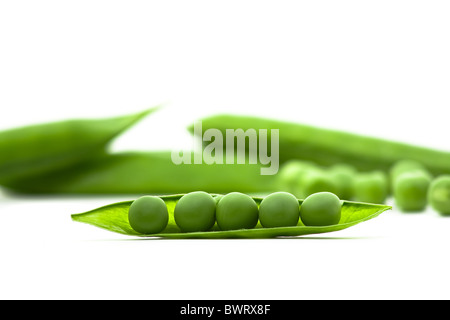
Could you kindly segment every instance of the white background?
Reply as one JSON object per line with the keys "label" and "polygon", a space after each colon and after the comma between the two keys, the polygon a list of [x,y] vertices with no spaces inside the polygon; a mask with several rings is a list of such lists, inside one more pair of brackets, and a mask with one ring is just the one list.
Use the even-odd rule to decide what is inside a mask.
{"label": "white background", "polygon": [[[242,113],[295,121],[449,150],[450,62],[450,2],[444,1],[80,1],[0,1],[0,130],[33,123],[73,118],[104,117],[129,113],[164,103],[162,110],[144,120],[114,142],[113,150],[181,148],[191,141],[184,128],[197,118],[216,113]],[[334,233],[290,239],[266,240],[137,240],[71,221],[70,215],[130,197],[100,198],[69,198],[13,197],[4,193],[0,199],[0,298],[9,299],[449,299],[450,270],[450,219],[441,217],[431,210],[420,214],[402,214],[394,210],[355,227]]]}

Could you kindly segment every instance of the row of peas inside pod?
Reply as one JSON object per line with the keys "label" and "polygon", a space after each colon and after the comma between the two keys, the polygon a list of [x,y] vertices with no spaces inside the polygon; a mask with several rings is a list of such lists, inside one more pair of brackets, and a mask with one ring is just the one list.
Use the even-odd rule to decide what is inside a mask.
{"label": "row of peas inside pod", "polygon": [[[259,222],[263,228],[296,226],[300,223],[306,226],[324,226],[338,224],[341,217],[342,202],[335,194],[328,192],[315,193],[306,198],[301,205],[299,201],[293,194],[286,192],[275,192],[264,197],[259,206],[250,195],[237,192],[232,192],[225,195],[214,195],[201,191],[195,191],[182,196],[175,206],[173,213],[173,217],[178,228],[183,232],[195,232],[210,231],[215,225],[220,230],[227,230],[250,229],[255,228]],[[128,212],[128,221],[134,231],[144,234],[156,234],[161,232],[167,227],[169,220],[169,213],[166,204],[160,197],[147,195],[136,199],[131,205]]]}
{"label": "row of peas inside pod", "polygon": [[395,163],[387,174],[383,171],[359,172],[353,167],[347,164],[338,164],[325,168],[310,162],[298,160],[291,160],[283,165],[278,176],[279,190],[290,192],[299,198],[304,198],[313,193],[325,191],[336,193],[341,199],[372,203],[385,203],[389,196],[393,197],[396,208],[403,212],[420,212],[425,210],[429,205],[441,215],[450,215],[450,175],[433,176],[420,162],[409,160],[402,160]]}
{"label": "row of peas inside pod", "polygon": [[346,164],[339,164],[329,167],[322,167],[308,161],[296,160],[291,160],[283,165],[280,169],[277,179],[279,189],[293,194],[297,197],[303,199],[314,193],[327,191],[334,193],[342,199],[371,203],[385,203],[389,194],[389,177],[384,171],[358,172],[353,166]]}

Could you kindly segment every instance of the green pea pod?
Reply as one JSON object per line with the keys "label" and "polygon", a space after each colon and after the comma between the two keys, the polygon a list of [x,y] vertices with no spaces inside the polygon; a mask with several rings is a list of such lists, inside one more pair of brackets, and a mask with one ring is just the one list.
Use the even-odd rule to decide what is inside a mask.
{"label": "green pea pod", "polygon": [[184,164],[176,165],[171,160],[171,152],[163,151],[159,152],[131,152],[105,155],[67,170],[39,176],[29,179],[12,182],[4,186],[15,192],[28,193],[94,194],[147,194],[151,193],[166,194],[199,190],[216,193],[224,193],[232,191],[238,191],[248,193],[266,192],[273,191],[275,187],[275,176],[265,175],[260,174],[260,166],[256,164]]}
{"label": "green pea pod", "polygon": [[28,126],[0,132],[0,184],[6,184],[33,176],[67,168],[97,156],[105,152],[105,147],[112,139],[148,114],[157,108],[153,108],[136,114],[105,119],[71,120]]}
{"label": "green pea pod", "polygon": [[[174,217],[174,213],[175,205],[184,194],[161,196],[167,206],[169,215],[169,221],[165,230],[157,234],[141,234],[133,230],[128,221],[128,210],[133,201],[128,201],[116,203],[101,207],[84,213],[74,214],[71,216],[74,221],[86,223],[98,227],[114,232],[131,236],[151,237],[172,238],[176,239],[199,238],[209,239],[222,238],[272,238],[284,236],[297,236],[323,233],[342,230],[373,218],[385,211],[391,209],[391,206],[343,201],[341,212],[341,218],[338,224],[327,226],[304,226],[300,220],[297,226],[283,227],[263,228],[259,222],[255,228],[251,229],[245,229],[222,231],[215,225],[210,231],[194,232],[182,232],[177,226]],[[263,198],[257,197],[252,197],[259,206]],[[213,193],[214,198],[222,196]],[[298,200],[300,206],[303,200]]]}
{"label": "green pea pod", "polygon": [[[291,159],[299,159],[312,161],[320,165],[328,166],[338,163],[346,163],[354,166],[358,170],[364,171],[381,170],[388,172],[391,166],[397,161],[404,159],[414,160],[420,162],[434,175],[445,173],[450,174],[450,152],[446,152],[423,147],[340,131],[326,129],[295,123],[280,121],[249,116],[225,115],[217,115],[202,119],[202,132],[212,128],[220,130],[225,138],[227,129],[241,129],[245,130],[254,129],[257,133],[261,129],[279,129],[279,158],[282,163]],[[194,131],[192,126],[189,131]]]}

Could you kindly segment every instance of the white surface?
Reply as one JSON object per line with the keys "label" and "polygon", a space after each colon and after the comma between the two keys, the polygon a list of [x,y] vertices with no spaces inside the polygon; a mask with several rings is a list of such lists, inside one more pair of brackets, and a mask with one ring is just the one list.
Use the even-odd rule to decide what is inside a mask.
{"label": "white surface", "polygon": [[[77,117],[103,117],[136,111],[167,101],[166,108],[146,119],[115,142],[114,150],[173,148],[191,143],[183,128],[194,120],[205,115],[226,112],[253,114],[313,124],[449,150],[448,129],[450,73],[450,4],[446,1],[237,1],[90,1],[73,2],[49,1],[4,1],[0,3],[0,128]],[[70,220],[70,213],[84,211],[121,199],[109,198],[19,198],[5,195],[0,198],[0,298],[143,298],[181,299],[414,298],[448,298],[450,260],[447,245],[450,241],[450,221],[431,211],[415,215],[404,215],[394,211],[349,229],[324,235],[282,240],[192,240],[186,241],[134,240]]]}
{"label": "white surface", "polygon": [[338,232],[287,239],[235,240],[167,240],[134,238],[115,234],[92,226],[71,221],[69,214],[88,210],[120,199],[35,199],[6,199],[2,201],[1,265],[0,282],[0,298],[9,299],[258,299],[448,299],[450,257],[446,252],[449,239],[450,218],[443,218],[431,211],[418,214],[405,214],[389,211],[372,220]]}

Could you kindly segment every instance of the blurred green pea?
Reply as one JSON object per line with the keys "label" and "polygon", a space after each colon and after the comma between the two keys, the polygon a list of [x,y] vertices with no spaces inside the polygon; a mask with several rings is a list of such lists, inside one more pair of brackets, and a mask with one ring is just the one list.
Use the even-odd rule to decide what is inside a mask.
{"label": "blurred green pea", "polygon": [[364,172],[360,173],[355,176],[354,185],[354,199],[359,202],[378,203],[384,203],[388,195],[389,186],[388,181],[388,177],[384,172],[380,171],[374,171],[372,172]]}
{"label": "blurred green pea", "polygon": [[329,168],[329,173],[331,180],[333,180],[336,187],[336,195],[341,199],[345,199],[350,200],[353,196],[353,185],[354,181],[357,171],[353,166],[346,164],[337,164]]}
{"label": "blurred green pea", "polygon": [[389,176],[391,183],[392,187],[396,178],[400,175],[406,172],[410,172],[414,170],[427,171],[427,170],[424,165],[417,161],[413,160],[405,159],[406,160],[401,160],[396,162],[391,168],[389,172]]}
{"label": "blurred green pea", "polygon": [[307,161],[297,160],[290,160],[281,167],[279,172],[277,176],[277,183],[279,190],[291,193],[297,197],[302,197],[301,193],[300,186],[303,176],[307,173],[318,169],[316,165],[312,163]]}
{"label": "blurred green pea", "polygon": [[424,210],[427,205],[427,192],[432,179],[428,173],[420,170],[413,170],[399,174],[393,182],[393,196],[397,207],[400,211],[407,212],[419,212]]}
{"label": "blurred green pea", "polygon": [[450,175],[441,175],[436,178],[431,182],[428,193],[428,201],[432,208],[442,215],[446,216],[450,215]]}
{"label": "blurred green pea", "polygon": [[328,173],[327,171],[316,169],[318,170],[313,170],[309,171],[304,175],[300,181],[300,193],[302,198],[305,198],[312,194],[320,192],[327,192],[336,193],[337,187],[335,182]]}

